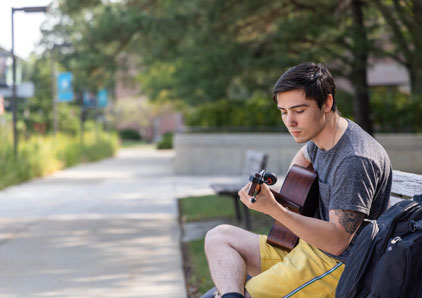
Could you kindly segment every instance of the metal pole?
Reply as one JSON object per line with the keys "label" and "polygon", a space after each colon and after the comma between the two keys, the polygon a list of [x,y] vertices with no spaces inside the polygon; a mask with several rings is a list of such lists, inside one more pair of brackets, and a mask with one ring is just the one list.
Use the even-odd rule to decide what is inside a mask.
{"label": "metal pole", "polygon": [[84,123],[86,115],[86,111],[83,105],[83,99],[82,99],[81,116],[80,128],[81,132],[81,146],[85,145],[84,144]]}
{"label": "metal pole", "polygon": [[55,46],[53,46],[53,48],[51,52],[51,65],[52,81],[52,85],[53,115],[53,136],[55,137],[58,130],[58,124],[57,105],[57,100],[56,81],[56,76],[55,59],[55,55],[54,50],[55,52]]}
{"label": "metal pole", "polygon": [[14,53],[14,14],[15,10],[16,9],[12,8],[11,15],[11,25],[12,43],[11,47],[12,65],[12,101],[13,123],[13,127],[14,149],[14,155],[17,156],[18,142],[17,121],[17,108],[16,87],[16,59]]}
{"label": "metal pole", "polygon": [[17,156],[18,148],[18,142],[17,119],[17,106],[16,83],[16,58],[14,54],[14,15],[15,11],[23,11],[28,13],[39,12],[47,12],[48,6],[36,6],[38,7],[33,7],[11,8],[11,27],[12,43],[11,47],[12,65],[12,100],[13,122],[13,126],[14,148],[14,155]]}

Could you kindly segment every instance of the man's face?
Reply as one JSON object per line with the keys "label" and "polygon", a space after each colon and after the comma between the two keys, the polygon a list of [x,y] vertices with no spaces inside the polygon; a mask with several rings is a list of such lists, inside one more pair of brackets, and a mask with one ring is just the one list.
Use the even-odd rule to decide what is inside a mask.
{"label": "man's face", "polygon": [[324,110],[325,104],[321,110],[315,100],[310,100],[305,97],[305,93],[301,90],[294,90],[277,94],[277,102],[278,108],[281,112],[281,117],[285,125],[297,143],[302,143],[316,139],[324,127],[326,122],[325,112]]}

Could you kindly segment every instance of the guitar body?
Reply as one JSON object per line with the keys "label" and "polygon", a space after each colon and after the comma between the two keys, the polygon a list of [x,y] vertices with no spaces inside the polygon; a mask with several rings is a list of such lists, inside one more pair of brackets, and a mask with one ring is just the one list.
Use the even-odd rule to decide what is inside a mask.
{"label": "guitar body", "polygon": [[[295,212],[305,216],[313,217],[318,207],[319,197],[319,191],[317,175],[313,170],[296,165],[293,165],[290,169],[284,181],[279,193],[272,191],[277,201],[284,206]],[[299,238],[283,225],[279,222],[275,221],[269,233],[267,240],[268,243],[274,246],[289,250],[293,249],[297,245]]]}

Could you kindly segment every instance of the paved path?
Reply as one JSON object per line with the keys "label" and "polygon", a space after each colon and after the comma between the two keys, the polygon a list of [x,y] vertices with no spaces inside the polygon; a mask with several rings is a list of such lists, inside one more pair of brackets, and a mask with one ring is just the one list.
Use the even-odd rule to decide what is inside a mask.
{"label": "paved path", "polygon": [[179,297],[186,297],[180,250],[180,231],[177,219],[176,197],[209,193],[208,185],[212,182],[228,181],[223,178],[174,176],[172,168],[173,152],[135,149],[121,149],[116,157],[95,163],[78,166],[58,172],[51,176],[8,188],[0,192],[0,297]]}

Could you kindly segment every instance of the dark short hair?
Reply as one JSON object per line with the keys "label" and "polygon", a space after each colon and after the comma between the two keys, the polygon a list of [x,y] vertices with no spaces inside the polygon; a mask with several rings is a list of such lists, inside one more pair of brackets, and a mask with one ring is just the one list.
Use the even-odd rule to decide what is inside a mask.
{"label": "dark short hair", "polygon": [[333,102],[332,111],[336,111],[335,96],[335,84],[331,74],[327,68],[322,64],[318,64],[310,62],[306,62],[288,69],[278,80],[273,89],[273,99],[276,104],[277,102],[277,94],[294,90],[303,90],[306,98],[317,102],[318,107],[321,109],[329,94],[331,94],[333,98]]}

